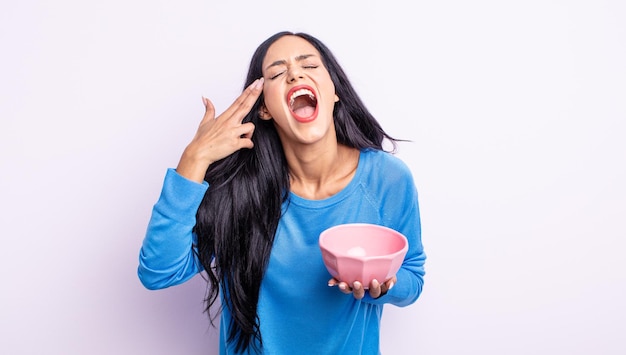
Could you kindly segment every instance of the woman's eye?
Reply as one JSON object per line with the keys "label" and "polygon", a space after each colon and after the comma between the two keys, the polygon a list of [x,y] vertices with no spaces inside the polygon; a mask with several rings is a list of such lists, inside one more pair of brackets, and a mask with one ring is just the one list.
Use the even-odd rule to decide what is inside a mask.
{"label": "woman's eye", "polygon": [[318,68],[318,65],[307,65],[303,67],[306,69],[313,69]]}
{"label": "woman's eye", "polygon": [[275,79],[284,73],[284,71],[271,76],[270,77],[271,80]]}

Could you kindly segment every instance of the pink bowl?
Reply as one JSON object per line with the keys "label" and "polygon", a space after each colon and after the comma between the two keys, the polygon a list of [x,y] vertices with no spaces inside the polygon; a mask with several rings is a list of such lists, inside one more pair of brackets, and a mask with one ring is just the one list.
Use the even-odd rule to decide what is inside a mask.
{"label": "pink bowl", "polygon": [[355,281],[359,281],[367,288],[372,280],[375,279],[382,283],[394,276],[400,268],[408,249],[408,242],[405,236],[394,230],[380,225],[361,223],[352,223],[334,226],[322,232],[319,238],[319,245],[321,250],[323,261],[330,274],[335,278],[351,285]]}

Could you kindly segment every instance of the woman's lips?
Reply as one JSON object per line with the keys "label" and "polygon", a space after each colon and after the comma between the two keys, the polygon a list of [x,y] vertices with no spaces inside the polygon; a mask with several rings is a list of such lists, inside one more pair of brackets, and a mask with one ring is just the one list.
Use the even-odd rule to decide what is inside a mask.
{"label": "woman's lips", "polygon": [[301,85],[293,88],[287,93],[287,103],[290,111],[294,118],[299,122],[306,123],[315,120],[318,114],[318,110],[317,99],[312,88],[305,85]]}

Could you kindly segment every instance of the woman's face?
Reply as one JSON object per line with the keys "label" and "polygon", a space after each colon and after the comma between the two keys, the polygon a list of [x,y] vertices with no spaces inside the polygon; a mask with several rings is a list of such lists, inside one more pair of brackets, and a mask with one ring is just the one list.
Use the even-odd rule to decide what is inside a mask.
{"label": "woman's face", "polygon": [[270,46],[263,61],[264,93],[264,105],[261,118],[274,120],[283,144],[291,142],[297,144],[312,144],[325,141],[329,139],[336,140],[336,135],[334,130],[333,115],[334,104],[339,100],[335,93],[335,88],[328,71],[323,64],[320,53],[306,40],[297,36],[288,35],[279,39]]}

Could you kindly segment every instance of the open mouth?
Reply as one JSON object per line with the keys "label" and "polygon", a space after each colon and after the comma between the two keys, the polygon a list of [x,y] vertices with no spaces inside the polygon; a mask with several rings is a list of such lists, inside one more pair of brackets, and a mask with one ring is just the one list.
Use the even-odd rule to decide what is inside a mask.
{"label": "open mouth", "polygon": [[287,95],[289,108],[294,118],[300,122],[308,122],[313,120],[316,118],[318,110],[317,103],[317,99],[313,91],[313,89],[307,86],[299,86],[291,89]]}

